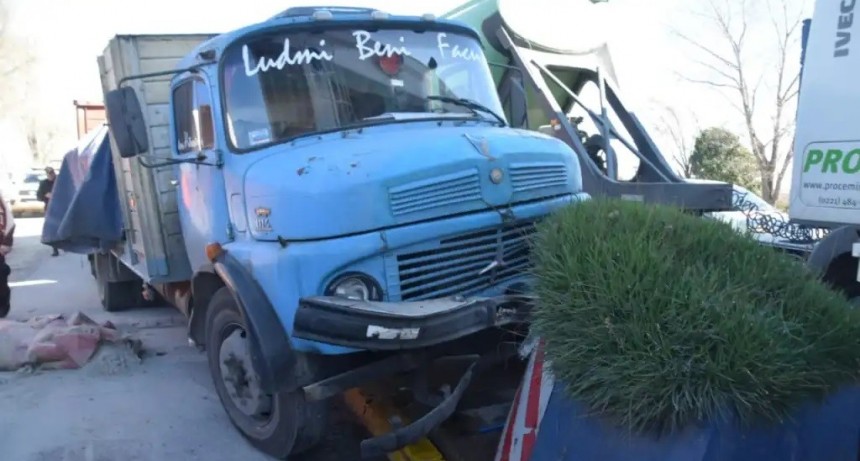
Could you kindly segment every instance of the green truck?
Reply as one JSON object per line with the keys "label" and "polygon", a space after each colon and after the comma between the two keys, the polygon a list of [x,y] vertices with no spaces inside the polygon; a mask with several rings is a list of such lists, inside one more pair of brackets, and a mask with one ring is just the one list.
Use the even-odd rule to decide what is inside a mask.
{"label": "green truck", "polygon": [[[479,32],[508,118],[514,126],[538,130],[557,137],[572,147],[579,156],[585,191],[594,196],[608,196],[645,202],[671,204],[696,213],[730,210],[732,203],[731,184],[710,182],[691,182],[683,178],[671,167],[638,118],[622,99],[605,31],[612,18],[607,1],[579,0],[552,1],[548,0],[472,0],[444,14],[443,18],[463,21]],[[523,97],[527,100],[526,111],[521,110]]]}

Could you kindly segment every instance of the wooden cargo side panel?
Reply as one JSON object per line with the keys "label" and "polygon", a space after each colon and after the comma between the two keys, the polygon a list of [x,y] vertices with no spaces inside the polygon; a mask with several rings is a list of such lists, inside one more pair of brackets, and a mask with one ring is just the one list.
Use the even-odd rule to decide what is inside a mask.
{"label": "wooden cargo side panel", "polygon": [[[146,261],[147,280],[159,282],[187,280],[192,273],[185,250],[178,213],[177,192],[175,184],[177,168],[171,167],[152,169],[142,167],[137,158],[123,160],[116,154],[119,183],[124,196],[131,248]],[[116,87],[117,82],[125,76],[175,69],[182,58],[211,35],[141,35],[115,37],[106,53],[112,61],[103,67],[112,69],[103,76],[103,88],[107,91]],[[152,163],[171,155],[169,123],[170,115],[170,83],[171,75],[129,81],[125,84],[134,88],[138,95],[147,124],[150,151],[146,153]],[[112,62],[121,62],[123,66],[112,66]]]}
{"label": "wooden cargo side panel", "polygon": [[[135,189],[129,161],[121,158],[113,136],[108,136],[112,149],[114,170],[123,218],[125,237],[126,241],[120,254],[133,270],[145,280],[150,278],[148,269],[146,265],[146,249],[140,233],[141,225],[140,212],[135,199]],[[115,70],[115,59],[113,52],[116,47],[113,40],[98,59],[102,88],[105,93],[116,88],[120,78]]]}

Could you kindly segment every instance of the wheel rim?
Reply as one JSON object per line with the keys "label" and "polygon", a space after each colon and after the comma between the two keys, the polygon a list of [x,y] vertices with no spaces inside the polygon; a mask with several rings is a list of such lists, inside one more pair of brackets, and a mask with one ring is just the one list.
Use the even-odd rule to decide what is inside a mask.
{"label": "wheel rim", "polygon": [[266,423],[271,419],[272,411],[272,398],[263,392],[260,386],[260,380],[253,367],[244,329],[240,326],[233,324],[226,327],[223,332],[219,353],[219,365],[222,384],[228,397],[235,408],[244,416],[258,423]]}

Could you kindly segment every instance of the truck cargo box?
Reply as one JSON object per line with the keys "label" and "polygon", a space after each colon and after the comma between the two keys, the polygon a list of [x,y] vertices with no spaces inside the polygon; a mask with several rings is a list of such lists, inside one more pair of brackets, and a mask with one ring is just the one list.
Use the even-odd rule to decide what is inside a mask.
{"label": "truck cargo box", "polygon": [[[178,213],[174,166],[147,168],[140,163],[141,157],[122,159],[111,132],[111,141],[117,184],[122,209],[126,244],[116,254],[146,282],[161,283],[190,279],[192,272],[186,253]],[[150,150],[143,157],[165,159],[171,156],[170,115],[170,86],[171,74],[124,80],[135,75],[156,73],[175,69],[182,58],[215,34],[183,34],[179,35],[118,35],[111,39],[98,61],[103,91],[107,92],[123,85],[134,89],[140,102],[147,127]]]}

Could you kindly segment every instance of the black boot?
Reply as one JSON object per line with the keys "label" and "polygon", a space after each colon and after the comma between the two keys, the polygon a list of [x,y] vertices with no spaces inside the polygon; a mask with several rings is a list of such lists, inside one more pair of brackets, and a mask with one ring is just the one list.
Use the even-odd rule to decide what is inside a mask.
{"label": "black boot", "polygon": [[55,247],[51,247],[53,248],[52,257],[56,257],[59,256],[59,252],[57,248]]}
{"label": "black boot", "polygon": [[8,282],[8,279],[11,272],[11,268],[6,263],[4,255],[0,255],[0,318],[4,318],[10,312],[11,292]]}

